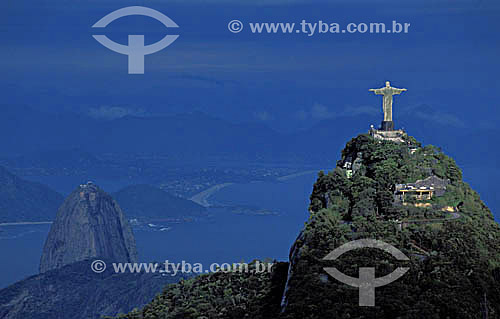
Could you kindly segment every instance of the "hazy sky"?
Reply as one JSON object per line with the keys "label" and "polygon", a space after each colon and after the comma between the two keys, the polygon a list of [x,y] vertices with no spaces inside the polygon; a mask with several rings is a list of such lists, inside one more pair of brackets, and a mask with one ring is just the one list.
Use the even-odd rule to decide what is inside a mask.
{"label": "hazy sky", "polygon": [[[296,1],[279,0],[263,1],[77,1],[45,0],[36,2],[4,0],[0,5],[0,56],[2,103],[30,105],[55,112],[71,110],[106,118],[131,114],[163,114],[198,110],[234,121],[262,121],[277,129],[289,131],[310,125],[316,121],[348,113],[358,114],[380,112],[380,99],[367,91],[381,86],[389,79],[395,86],[408,88],[408,92],[398,98],[395,112],[417,112],[423,103],[433,110],[432,114],[419,114],[431,120],[460,128],[472,121],[479,127],[494,127],[500,116],[498,104],[500,82],[497,78],[500,70],[499,53],[500,5],[493,1],[399,1]],[[181,26],[178,30],[168,30],[156,20],[143,17],[128,17],[117,20],[100,32],[125,45],[128,34],[144,34],[147,43],[154,43],[168,33],[179,33],[179,40],[164,50],[146,57],[146,73],[142,75],[127,75],[127,57],[107,50],[91,37],[97,31],[90,27],[107,13],[129,5],[142,5],[161,11]],[[251,34],[247,24],[241,33],[233,34],[227,30],[227,23],[235,18],[247,22],[316,22],[320,20],[332,23],[409,22],[411,26],[408,34],[323,34],[310,37],[304,34]]]}

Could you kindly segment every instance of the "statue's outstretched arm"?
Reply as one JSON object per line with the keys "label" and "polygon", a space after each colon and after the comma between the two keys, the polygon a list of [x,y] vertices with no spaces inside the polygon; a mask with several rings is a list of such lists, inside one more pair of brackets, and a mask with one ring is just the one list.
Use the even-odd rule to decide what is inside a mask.
{"label": "statue's outstretched arm", "polygon": [[401,89],[393,88],[393,94],[399,94],[405,91],[407,91],[407,89],[403,88]]}
{"label": "statue's outstretched arm", "polygon": [[369,91],[371,91],[378,95],[383,95],[382,89],[369,89]]}

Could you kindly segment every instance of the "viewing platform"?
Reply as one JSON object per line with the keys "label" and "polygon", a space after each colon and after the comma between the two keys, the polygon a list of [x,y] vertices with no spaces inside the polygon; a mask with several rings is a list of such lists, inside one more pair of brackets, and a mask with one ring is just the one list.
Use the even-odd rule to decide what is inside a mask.
{"label": "viewing platform", "polygon": [[402,130],[393,130],[389,131],[381,130],[374,129],[373,125],[372,125],[369,132],[370,136],[371,136],[376,139],[381,140],[386,140],[398,143],[403,143],[405,142],[404,138],[407,134]]}

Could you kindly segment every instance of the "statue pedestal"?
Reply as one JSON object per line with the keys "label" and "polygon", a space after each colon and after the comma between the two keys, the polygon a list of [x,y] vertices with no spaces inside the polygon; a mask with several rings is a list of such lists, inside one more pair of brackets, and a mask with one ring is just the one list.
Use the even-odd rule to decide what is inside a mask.
{"label": "statue pedestal", "polygon": [[393,131],[394,129],[394,122],[392,121],[382,121],[381,126],[381,130],[384,131]]}
{"label": "statue pedestal", "polygon": [[402,130],[393,130],[389,131],[379,130],[373,129],[373,125],[369,132],[370,136],[378,140],[393,141],[391,142],[401,143],[405,143],[405,141],[406,133]]}

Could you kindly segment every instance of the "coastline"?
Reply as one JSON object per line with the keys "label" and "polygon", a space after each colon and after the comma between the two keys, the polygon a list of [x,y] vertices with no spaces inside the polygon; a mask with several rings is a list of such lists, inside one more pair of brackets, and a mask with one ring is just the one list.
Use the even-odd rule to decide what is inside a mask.
{"label": "coastline", "polygon": [[9,226],[26,225],[38,225],[47,224],[51,224],[54,222],[50,221],[47,221],[43,222],[12,222],[0,223],[0,227],[3,226]]}
{"label": "coastline", "polygon": [[211,187],[189,198],[189,200],[190,200],[200,205],[205,207],[209,207],[211,206],[209,202],[208,203],[208,198],[218,191],[223,188],[235,184],[233,183],[221,183],[223,184],[218,184]]}
{"label": "coastline", "polygon": [[[211,196],[220,190],[235,183],[229,182],[227,183],[223,183],[215,185],[205,190],[190,197],[189,200],[190,200],[202,206],[206,207],[210,207],[211,205],[208,200]],[[279,177],[274,180],[279,182],[283,182],[288,180],[302,176],[319,172],[319,168],[315,170],[309,170],[296,173]],[[257,182],[259,181],[249,181],[249,183]]]}
{"label": "coastline", "polygon": [[282,176],[275,179],[278,181],[284,181],[305,175],[311,174],[313,173],[317,173],[321,170],[318,169],[316,170],[309,170],[296,173],[288,175]]}

